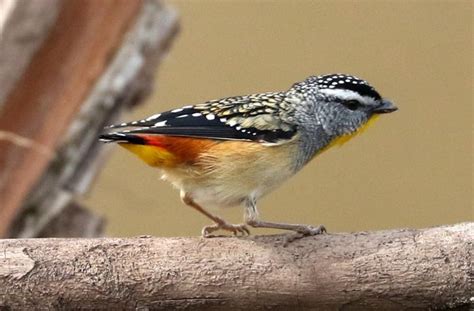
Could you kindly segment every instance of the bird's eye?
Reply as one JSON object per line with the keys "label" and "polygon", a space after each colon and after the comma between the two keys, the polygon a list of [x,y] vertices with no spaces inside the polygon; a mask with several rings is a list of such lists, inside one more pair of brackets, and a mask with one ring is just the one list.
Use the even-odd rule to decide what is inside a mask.
{"label": "bird's eye", "polygon": [[354,111],[355,110],[360,106],[360,103],[356,100],[347,100],[349,101],[345,101],[344,100],[343,105],[349,109]]}

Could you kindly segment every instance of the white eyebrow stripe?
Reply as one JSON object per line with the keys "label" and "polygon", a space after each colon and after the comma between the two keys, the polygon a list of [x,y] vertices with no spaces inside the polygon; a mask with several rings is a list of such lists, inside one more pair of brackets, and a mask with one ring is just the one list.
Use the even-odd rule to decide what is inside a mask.
{"label": "white eyebrow stripe", "polygon": [[361,102],[362,103],[366,103],[367,101],[367,97],[363,97],[357,93],[351,90],[345,89],[320,89],[319,91],[324,94],[336,97],[343,100],[357,100]]}

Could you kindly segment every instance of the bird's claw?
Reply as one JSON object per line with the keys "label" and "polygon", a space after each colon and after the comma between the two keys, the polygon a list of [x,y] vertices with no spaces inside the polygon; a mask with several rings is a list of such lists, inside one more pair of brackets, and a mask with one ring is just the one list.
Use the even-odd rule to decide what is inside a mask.
{"label": "bird's claw", "polygon": [[311,236],[326,233],[327,231],[324,225],[320,225],[316,227],[310,226],[304,226],[299,230],[297,230],[297,233],[299,233],[303,235],[304,236]]}
{"label": "bird's claw", "polygon": [[225,222],[221,222],[223,223],[218,223],[204,227],[202,230],[202,236],[206,238],[214,237],[216,236],[211,234],[220,229],[232,232],[234,236],[243,236],[250,235],[250,232],[246,226],[242,224],[229,224]]}
{"label": "bird's claw", "polygon": [[316,227],[310,226],[300,226],[302,227],[296,229],[294,233],[287,234],[285,238],[284,245],[287,246],[287,245],[295,240],[300,239],[307,236],[312,236],[327,233],[327,231],[324,225],[320,225]]}

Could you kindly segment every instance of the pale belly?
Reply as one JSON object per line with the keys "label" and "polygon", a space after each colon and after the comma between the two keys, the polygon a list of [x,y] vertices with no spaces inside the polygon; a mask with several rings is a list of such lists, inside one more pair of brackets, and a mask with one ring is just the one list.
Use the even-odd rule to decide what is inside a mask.
{"label": "pale belly", "polygon": [[283,172],[280,170],[268,169],[268,170],[253,174],[252,181],[240,175],[235,175],[234,178],[228,178],[225,182],[219,179],[211,180],[203,186],[199,186],[183,187],[184,192],[189,192],[196,202],[202,206],[211,207],[229,207],[241,205],[246,198],[251,197],[258,199],[272,191],[293,175],[291,172]]}
{"label": "pale belly", "polygon": [[242,204],[245,199],[249,197],[259,198],[272,191],[295,173],[293,166],[294,160],[292,152],[295,149],[292,142],[284,145],[270,147],[257,144],[253,145],[254,149],[248,148],[241,150],[227,151],[233,149],[227,148],[224,153],[214,150],[208,154],[219,154],[219,157],[204,155],[198,165],[184,167],[180,170],[164,171],[163,178],[169,181],[183,192],[191,196],[195,202],[204,207],[229,207]]}

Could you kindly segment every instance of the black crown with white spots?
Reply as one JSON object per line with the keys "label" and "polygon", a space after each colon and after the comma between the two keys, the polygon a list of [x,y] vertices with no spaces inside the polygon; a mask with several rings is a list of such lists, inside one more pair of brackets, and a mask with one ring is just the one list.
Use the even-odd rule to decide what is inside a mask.
{"label": "black crown with white spots", "polygon": [[307,81],[313,84],[313,83],[317,84],[318,88],[323,89],[344,89],[353,91],[363,96],[368,96],[380,101],[381,98],[380,94],[366,81],[351,75],[343,74],[328,74],[324,75],[310,77]]}

